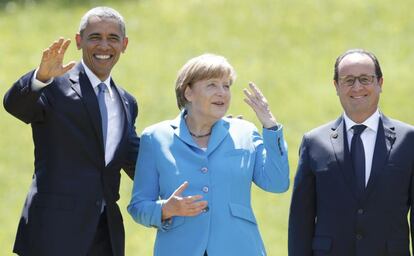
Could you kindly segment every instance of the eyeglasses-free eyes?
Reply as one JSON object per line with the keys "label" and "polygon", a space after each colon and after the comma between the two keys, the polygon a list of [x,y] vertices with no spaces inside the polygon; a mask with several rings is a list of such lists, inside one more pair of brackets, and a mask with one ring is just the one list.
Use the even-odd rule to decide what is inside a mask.
{"label": "eyeglasses-free eyes", "polygon": [[364,75],[356,76],[351,75],[347,76],[344,76],[339,78],[339,83],[342,85],[352,87],[355,83],[355,82],[358,78],[359,83],[362,85],[366,86],[371,85],[376,77],[376,75],[368,75],[362,74]]}

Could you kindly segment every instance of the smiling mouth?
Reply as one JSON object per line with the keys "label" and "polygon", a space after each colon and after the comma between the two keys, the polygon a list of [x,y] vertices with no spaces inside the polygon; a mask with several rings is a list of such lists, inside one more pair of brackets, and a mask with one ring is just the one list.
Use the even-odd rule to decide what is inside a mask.
{"label": "smiling mouth", "polygon": [[356,99],[360,99],[365,97],[368,95],[361,95],[359,96],[351,96],[351,98]]}
{"label": "smiling mouth", "polygon": [[219,106],[223,106],[224,104],[224,102],[214,102],[211,104]]}
{"label": "smiling mouth", "polygon": [[99,60],[107,60],[111,58],[113,56],[111,55],[106,55],[98,54],[94,54],[94,57]]}

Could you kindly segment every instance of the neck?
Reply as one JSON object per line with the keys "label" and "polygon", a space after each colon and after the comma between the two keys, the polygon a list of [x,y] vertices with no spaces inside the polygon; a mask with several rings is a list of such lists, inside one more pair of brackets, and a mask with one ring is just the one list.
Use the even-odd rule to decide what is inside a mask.
{"label": "neck", "polygon": [[189,113],[188,112],[185,118],[185,119],[190,135],[195,138],[202,138],[207,137],[211,135],[212,123],[203,122]]}
{"label": "neck", "polygon": [[349,118],[356,123],[359,124],[363,123],[365,121],[374,114],[376,110],[371,113],[346,113]]}

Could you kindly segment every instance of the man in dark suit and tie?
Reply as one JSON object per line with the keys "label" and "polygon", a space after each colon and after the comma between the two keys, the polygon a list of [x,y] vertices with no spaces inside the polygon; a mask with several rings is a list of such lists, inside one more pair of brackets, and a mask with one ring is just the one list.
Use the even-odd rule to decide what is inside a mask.
{"label": "man in dark suit and tie", "polygon": [[73,62],[63,66],[63,58],[70,41],[61,38],[44,51],[39,67],[20,78],[10,89],[4,97],[4,105],[7,111],[24,122],[31,124],[35,149],[35,166],[32,184],[26,200],[17,233],[14,249],[15,253],[25,256],[71,256],[78,255],[103,256],[110,255],[119,256],[124,255],[124,230],[122,217],[117,202],[119,198],[120,172],[121,167],[133,179],[139,142],[134,125],[138,112],[136,100],[113,82],[110,72],[129,43],[125,33],[125,24],[121,15],[116,11],[107,7],[96,7],[87,12],[81,20],[79,32],[76,36],[77,49],[82,50],[82,60],[77,64]]}
{"label": "man in dark suit and tie", "polygon": [[[409,244],[410,230],[413,235],[413,217],[412,209],[414,197],[414,127],[396,120],[388,118],[377,109],[383,82],[382,72],[377,58],[370,52],[359,49],[351,49],[337,58],[334,73],[334,84],[344,111],[343,115],[336,120],[310,131],[304,135],[300,149],[300,157],[294,185],[290,210],[288,246],[289,256],[317,256],[321,255],[344,256],[363,256],[410,255]],[[410,210],[410,226],[406,217]]]}

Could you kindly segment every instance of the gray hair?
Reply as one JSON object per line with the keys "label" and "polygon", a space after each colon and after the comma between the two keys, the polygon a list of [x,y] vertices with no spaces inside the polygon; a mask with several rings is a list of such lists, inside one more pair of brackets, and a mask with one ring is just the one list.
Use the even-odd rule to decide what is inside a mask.
{"label": "gray hair", "polygon": [[82,37],[82,35],[88,24],[91,17],[96,17],[104,19],[114,19],[119,23],[122,34],[125,38],[126,32],[124,18],[122,17],[120,13],[112,8],[108,7],[100,6],[89,10],[81,19],[79,29],[79,33]]}

